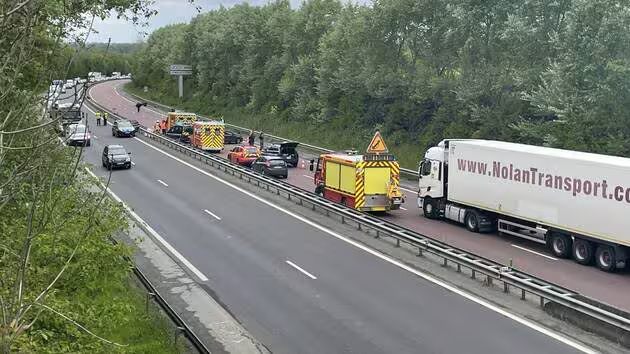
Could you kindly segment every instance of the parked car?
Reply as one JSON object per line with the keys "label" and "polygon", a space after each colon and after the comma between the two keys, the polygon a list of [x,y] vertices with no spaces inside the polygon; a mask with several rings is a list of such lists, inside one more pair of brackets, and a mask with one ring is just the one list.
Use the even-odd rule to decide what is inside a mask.
{"label": "parked car", "polygon": [[166,136],[180,141],[184,143],[190,143],[190,136],[193,132],[193,127],[190,125],[186,125],[179,123],[175,123],[177,124],[172,127],[166,132]]}
{"label": "parked car", "polygon": [[269,156],[277,156],[285,160],[288,166],[296,167],[299,162],[299,155],[297,149],[298,142],[282,142],[280,143],[275,143],[271,144],[264,148],[262,154]]}
{"label": "parked car", "polygon": [[288,170],[286,162],[280,157],[276,156],[261,156],[252,163],[252,168],[253,170],[262,174],[280,178],[288,178]]}
{"label": "parked car", "polygon": [[102,165],[109,170],[116,168],[123,168],[130,169],[132,165],[130,157],[131,153],[126,151],[122,145],[108,145],[104,147],[102,155]]}
{"label": "parked car", "polygon": [[114,121],[112,124],[112,136],[119,137],[131,137],[135,136],[135,129],[131,123],[129,121],[125,120],[117,120],[119,121]]}
{"label": "parked car", "polygon": [[236,132],[228,130],[225,130],[224,135],[224,144],[241,144],[243,141],[243,137],[239,134]]}
{"label": "parked car", "polygon": [[81,124],[71,124],[66,130],[66,144],[70,146],[91,146],[91,135],[88,129],[85,125]]}
{"label": "parked car", "polygon": [[134,131],[137,132],[138,132],[140,125],[140,123],[136,120],[130,120],[130,122],[134,128]]}
{"label": "parked car", "polygon": [[237,146],[232,149],[228,154],[228,159],[230,162],[245,166],[249,166],[261,155],[259,149],[254,146]]}

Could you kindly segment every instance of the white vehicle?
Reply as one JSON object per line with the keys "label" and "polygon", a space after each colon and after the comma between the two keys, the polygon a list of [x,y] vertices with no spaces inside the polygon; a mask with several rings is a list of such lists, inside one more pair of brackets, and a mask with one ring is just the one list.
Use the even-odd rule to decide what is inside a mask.
{"label": "white vehicle", "polygon": [[66,132],[66,137],[67,137],[66,141],[67,145],[72,146],[91,146],[91,135],[88,129],[85,125],[81,124],[72,124],[67,127]]}
{"label": "white vehicle", "polygon": [[112,72],[111,77],[113,78],[117,78],[121,76],[121,73],[119,72]]}
{"label": "white vehicle", "polygon": [[555,256],[572,259],[581,264],[590,264],[594,261],[601,270],[610,271],[625,267],[630,253],[630,159],[610,156],[495,141],[473,140],[446,140],[427,151],[419,169],[418,205],[427,218],[444,218],[462,223],[472,232],[491,232],[496,230],[501,234],[513,235],[546,244]]}
{"label": "white vehicle", "polygon": [[100,81],[101,77],[102,74],[99,72],[89,72],[88,75],[88,80],[91,82],[96,82]]}

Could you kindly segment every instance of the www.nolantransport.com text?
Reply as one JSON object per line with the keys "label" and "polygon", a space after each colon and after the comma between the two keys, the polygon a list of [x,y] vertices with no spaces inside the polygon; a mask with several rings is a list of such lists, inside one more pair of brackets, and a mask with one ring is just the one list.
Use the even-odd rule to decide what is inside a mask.
{"label": "www.nolantransport.com text", "polygon": [[493,161],[490,169],[490,164],[485,162],[462,159],[457,159],[457,167],[459,171],[491,177],[526,184],[564,191],[570,193],[574,196],[583,195],[588,196],[599,197],[620,202],[630,203],[630,188],[626,188],[621,186],[609,186],[606,179],[595,181],[588,179],[578,178],[546,173],[534,167],[524,169],[516,167],[512,163],[507,164],[496,161]]}

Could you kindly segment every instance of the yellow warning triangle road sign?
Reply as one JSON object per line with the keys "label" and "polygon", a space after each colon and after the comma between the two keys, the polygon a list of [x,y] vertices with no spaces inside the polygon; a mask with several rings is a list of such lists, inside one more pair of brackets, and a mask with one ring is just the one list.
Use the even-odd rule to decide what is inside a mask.
{"label": "yellow warning triangle road sign", "polygon": [[376,131],[376,132],[369,145],[367,151],[367,153],[375,154],[379,154],[388,153],[388,150],[386,145],[379,131]]}

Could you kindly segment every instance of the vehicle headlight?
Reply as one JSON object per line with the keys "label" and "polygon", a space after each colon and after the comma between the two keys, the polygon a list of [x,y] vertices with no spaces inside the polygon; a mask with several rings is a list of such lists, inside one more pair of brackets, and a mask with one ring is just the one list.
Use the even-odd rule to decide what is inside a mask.
{"label": "vehicle headlight", "polygon": [[130,162],[131,161],[129,156],[128,155],[125,159],[125,162]]}

